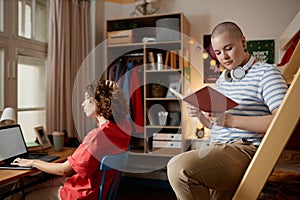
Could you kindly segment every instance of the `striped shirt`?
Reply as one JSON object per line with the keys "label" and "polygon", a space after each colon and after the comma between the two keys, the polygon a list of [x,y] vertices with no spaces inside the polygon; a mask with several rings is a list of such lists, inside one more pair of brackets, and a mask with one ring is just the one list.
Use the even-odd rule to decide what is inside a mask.
{"label": "striped shirt", "polygon": [[[233,80],[230,82],[226,81],[222,73],[216,83],[215,89],[237,102],[238,106],[227,111],[229,113],[233,115],[244,116],[257,116],[270,115],[273,110],[279,107],[282,102],[287,90],[287,86],[281,73],[276,67],[265,63],[255,63],[248,71],[245,77],[239,80]],[[257,138],[257,144],[259,144],[263,134],[232,128],[226,128],[214,125],[211,131],[211,136],[212,142],[218,142],[227,143],[242,138]]]}

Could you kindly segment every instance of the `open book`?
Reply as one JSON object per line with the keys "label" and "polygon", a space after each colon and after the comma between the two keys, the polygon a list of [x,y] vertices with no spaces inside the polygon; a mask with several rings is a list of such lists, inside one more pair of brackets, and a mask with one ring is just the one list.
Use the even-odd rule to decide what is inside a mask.
{"label": "open book", "polygon": [[219,113],[224,112],[238,105],[236,102],[217,91],[209,86],[206,86],[186,96],[184,96],[175,90],[171,88],[169,88],[170,92],[171,92],[179,98],[188,103],[200,109],[201,111]]}

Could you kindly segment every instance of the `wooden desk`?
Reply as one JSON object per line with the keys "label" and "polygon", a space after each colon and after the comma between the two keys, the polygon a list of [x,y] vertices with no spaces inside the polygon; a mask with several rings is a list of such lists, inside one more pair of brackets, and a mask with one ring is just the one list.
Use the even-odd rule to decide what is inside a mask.
{"label": "wooden desk", "polygon": [[[0,172],[0,186],[7,183],[11,182],[23,177],[37,173],[39,171],[38,169],[28,170],[13,170],[1,169]],[[48,155],[54,155],[59,156],[59,159],[58,159],[52,162],[64,162],[67,158],[70,155],[74,152],[76,148],[74,148],[64,147],[63,151],[58,152],[54,151],[54,150],[53,146],[52,148],[46,150],[48,153]]]}

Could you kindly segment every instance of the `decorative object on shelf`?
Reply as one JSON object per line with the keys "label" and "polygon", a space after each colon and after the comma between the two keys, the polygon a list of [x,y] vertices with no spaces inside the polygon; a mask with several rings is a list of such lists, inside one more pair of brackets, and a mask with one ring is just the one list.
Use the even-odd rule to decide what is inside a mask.
{"label": "decorative object on shelf", "polygon": [[166,95],[166,98],[173,98],[177,97],[170,91],[170,87],[171,88],[177,92],[180,93],[180,79],[179,81],[171,82],[169,83],[169,87],[168,91]]}
{"label": "decorative object on shelf", "polygon": [[166,91],[166,87],[163,85],[164,84],[158,81],[157,83],[152,83],[151,86],[151,97],[154,98],[161,98],[165,97]]}
{"label": "decorative object on shelf", "polygon": [[162,55],[163,54],[159,53],[157,55],[157,70],[162,70],[163,68]]}
{"label": "decorative object on shelf", "polygon": [[147,114],[150,125],[151,126],[155,126],[156,125],[154,116],[153,115],[150,109],[147,109]]}
{"label": "decorative object on shelf", "polygon": [[178,18],[161,18],[156,21],[156,35],[157,41],[179,41],[180,39],[180,22]]}
{"label": "decorative object on shelf", "polygon": [[47,133],[43,126],[38,126],[34,128],[36,135],[37,138],[40,145],[41,145],[42,149],[46,149],[52,147],[52,145],[50,141]]}
{"label": "decorative object on shelf", "polygon": [[165,126],[167,123],[168,112],[160,111],[159,113],[158,111],[159,125],[161,126]]}
{"label": "decorative object on shelf", "polygon": [[0,125],[8,125],[12,124],[16,122],[16,114],[14,108],[8,107],[4,109],[0,120]]}
{"label": "decorative object on shelf", "polygon": [[175,111],[171,112],[170,111],[169,116],[170,119],[169,126],[180,126],[181,121],[180,116],[181,118],[181,112]]}
{"label": "decorative object on shelf", "polygon": [[164,113],[164,112],[168,113],[168,111],[160,104],[153,104],[152,106],[147,108],[147,114],[150,125],[151,126],[159,126],[160,124],[159,113]]}
{"label": "decorative object on shelf", "polygon": [[[148,15],[156,13],[159,10],[160,6],[160,0],[137,0],[135,4],[135,9],[131,14],[131,16],[138,15],[138,14],[139,13],[143,15]],[[137,13],[136,11],[138,11],[139,12]]]}

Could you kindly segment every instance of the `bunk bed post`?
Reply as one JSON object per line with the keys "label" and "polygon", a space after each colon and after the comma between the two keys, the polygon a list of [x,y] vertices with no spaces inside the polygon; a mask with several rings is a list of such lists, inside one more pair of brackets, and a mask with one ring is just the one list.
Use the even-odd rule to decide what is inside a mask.
{"label": "bunk bed post", "polygon": [[[237,200],[252,200],[257,199],[258,196],[269,176],[287,142],[291,135],[294,128],[297,124],[299,119],[300,113],[299,99],[300,95],[300,71],[299,69],[288,91],[282,104],[274,118],[268,130],[263,139],[261,144],[253,158],[238,188],[233,198]],[[297,64],[300,66],[300,63]]]}

